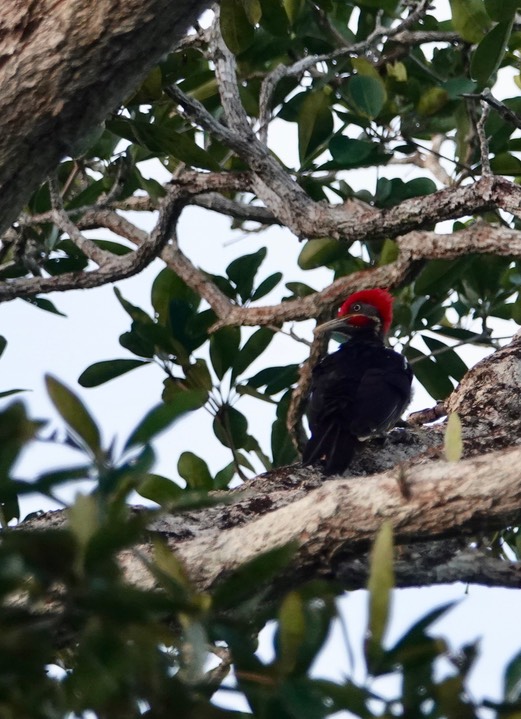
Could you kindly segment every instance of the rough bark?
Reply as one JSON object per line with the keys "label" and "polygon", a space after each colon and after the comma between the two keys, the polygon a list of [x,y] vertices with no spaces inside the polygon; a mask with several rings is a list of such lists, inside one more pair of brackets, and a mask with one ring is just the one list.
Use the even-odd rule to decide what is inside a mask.
{"label": "rough bark", "polygon": [[2,112],[0,116],[0,233],[14,220],[32,192],[64,155],[74,154],[82,140],[96,129],[111,110],[133,91],[149,71],[187,30],[203,9],[209,5],[208,0],[101,0],[67,0],[63,3],[52,0],[3,0],[0,21],[0,86],[2,90]]}

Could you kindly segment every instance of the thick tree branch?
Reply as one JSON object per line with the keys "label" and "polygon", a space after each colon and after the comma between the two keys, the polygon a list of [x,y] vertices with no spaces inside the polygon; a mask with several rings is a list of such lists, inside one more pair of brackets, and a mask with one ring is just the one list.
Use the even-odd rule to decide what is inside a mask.
{"label": "thick tree branch", "polygon": [[[385,445],[370,443],[349,468],[350,477],[325,478],[318,469],[295,465],[274,470],[242,485],[238,490],[221,494],[228,504],[175,515],[163,514],[149,526],[183,561],[192,580],[200,590],[207,590],[236,568],[261,553],[291,542],[295,547],[295,556],[271,590],[277,593],[314,577],[332,578],[353,589],[366,585],[366,553],[384,519],[393,523],[397,545],[397,584],[403,586],[452,581],[480,582],[493,586],[520,586],[520,565],[516,562],[502,562],[470,547],[472,539],[519,521],[521,510],[521,477],[518,469],[521,459],[521,336],[519,332],[511,343],[478,364],[466,377],[449,402],[451,410],[457,409],[463,422],[466,460],[450,463],[440,458],[444,426],[391,433]],[[155,582],[140,558],[153,556],[150,544],[142,544],[137,552],[123,552],[122,561],[130,581],[148,586]],[[32,527],[64,526],[64,512],[57,512],[31,522]],[[494,385],[494,393],[479,390]]]}

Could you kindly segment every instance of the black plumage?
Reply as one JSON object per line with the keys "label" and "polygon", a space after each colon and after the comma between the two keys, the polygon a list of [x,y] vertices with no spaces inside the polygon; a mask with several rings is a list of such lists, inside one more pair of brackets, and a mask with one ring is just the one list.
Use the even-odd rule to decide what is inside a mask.
{"label": "black plumage", "polygon": [[[410,402],[411,394],[412,371],[405,358],[385,345],[382,327],[390,324],[390,316],[388,321],[363,303],[354,303],[357,312],[346,312],[337,320],[327,324],[336,329],[341,326],[348,339],[337,351],[325,357],[314,370],[308,412],[309,423],[312,434],[303,453],[303,464],[315,464],[323,461],[324,471],[328,474],[337,474],[345,471],[361,441],[369,437],[383,434],[394,426]],[[349,322],[355,316],[355,325]],[[363,322],[362,318],[368,318],[369,322]]]}

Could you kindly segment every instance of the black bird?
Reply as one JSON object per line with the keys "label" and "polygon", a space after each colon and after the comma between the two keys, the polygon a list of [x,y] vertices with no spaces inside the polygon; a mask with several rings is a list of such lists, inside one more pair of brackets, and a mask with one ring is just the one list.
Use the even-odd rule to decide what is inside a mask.
{"label": "black bird", "polygon": [[325,357],[314,369],[308,413],[311,434],[303,453],[303,464],[319,464],[322,460],[325,474],[340,474],[345,471],[361,441],[370,437],[384,433],[394,426],[411,400],[412,369],[404,357],[383,344],[392,320],[392,296],[384,289],[371,289],[357,292],[348,297],[339,309],[337,318],[317,327],[314,334],[336,331],[346,335],[347,339],[336,352]]}

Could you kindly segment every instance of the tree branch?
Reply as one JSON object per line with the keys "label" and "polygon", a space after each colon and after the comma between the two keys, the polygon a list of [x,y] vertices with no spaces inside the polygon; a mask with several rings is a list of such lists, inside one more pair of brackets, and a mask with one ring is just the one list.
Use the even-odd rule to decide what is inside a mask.
{"label": "tree branch", "polygon": [[[186,571],[199,590],[206,591],[244,563],[266,551],[291,543],[296,547],[293,559],[271,588],[276,594],[315,577],[333,579],[352,589],[366,586],[366,552],[384,520],[392,522],[397,546],[397,586],[454,581],[475,581],[492,586],[519,586],[521,570],[518,562],[502,562],[469,546],[472,539],[518,521],[521,508],[521,478],[518,467],[521,462],[521,331],[510,343],[476,365],[449,400],[450,411],[458,410],[463,424],[466,459],[452,463],[440,458],[444,426],[391,432],[385,445],[370,441],[349,468],[349,477],[325,478],[318,469],[294,465],[274,470],[242,485],[239,489],[215,495],[226,498],[227,504],[179,514],[161,513],[149,527],[154,537],[161,536],[186,566]],[[121,560],[130,582],[150,586],[155,582],[140,557],[152,557],[151,543],[122,553]],[[63,512],[54,512],[27,523],[29,527],[63,526],[66,520]]]}

